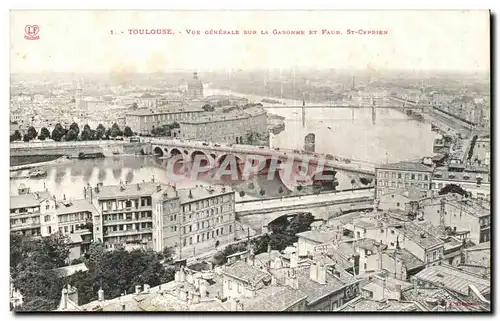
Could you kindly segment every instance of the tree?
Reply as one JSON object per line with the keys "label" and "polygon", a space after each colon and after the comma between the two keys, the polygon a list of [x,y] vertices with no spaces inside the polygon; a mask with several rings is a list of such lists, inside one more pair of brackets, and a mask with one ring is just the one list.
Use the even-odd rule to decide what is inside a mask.
{"label": "tree", "polygon": [[13,134],[13,139],[14,141],[18,141],[22,139],[22,136],[20,132],[18,131],[20,130],[15,130]]}
{"label": "tree", "polygon": [[42,127],[40,131],[40,136],[42,135],[47,138],[50,138],[50,132],[46,127]]}
{"label": "tree", "polygon": [[87,124],[85,124],[82,132],[81,133],[81,140],[87,141],[88,140],[92,140],[93,138],[93,133],[89,125]]}
{"label": "tree", "polygon": [[211,105],[209,104],[205,104],[202,108],[204,111],[213,112],[215,108]]}
{"label": "tree", "polygon": [[57,123],[54,128],[51,136],[54,141],[59,142],[66,134],[66,129],[62,127],[63,126],[59,123]]}
{"label": "tree", "polygon": [[80,131],[78,124],[75,122],[74,122],[70,125],[69,130],[72,130],[76,133],[77,137]]}
{"label": "tree", "polygon": [[35,139],[38,135],[37,131],[36,130],[33,126],[31,126],[28,128],[27,135],[28,136],[30,140]]}
{"label": "tree", "polygon": [[245,193],[242,189],[239,193],[240,198],[241,197],[244,197],[245,195]]}
{"label": "tree", "polygon": [[30,138],[26,133],[23,137],[23,141],[25,142],[29,142],[30,140]]}
{"label": "tree", "polygon": [[65,140],[68,141],[76,141],[78,137],[78,132],[74,129],[70,129],[66,134],[65,136]]}
{"label": "tree", "polygon": [[135,110],[138,109],[138,105],[137,102],[134,102],[131,107],[133,109],[131,110]]}
{"label": "tree", "polygon": [[105,127],[101,124],[99,124],[96,129],[95,132],[95,136],[94,136],[96,140],[102,140],[106,133],[106,131]]}
{"label": "tree", "polygon": [[469,196],[468,195],[467,191],[465,190],[461,187],[455,184],[449,184],[440,189],[441,190],[437,193],[440,195],[443,195],[451,193],[453,193],[461,195],[465,197]]}
{"label": "tree", "polygon": [[117,123],[114,123],[111,128],[109,137],[110,136],[113,137],[113,138],[118,136],[122,136],[123,134],[119,127]]}
{"label": "tree", "polygon": [[123,134],[125,137],[129,137],[134,136],[134,134],[130,127],[129,126],[125,126],[123,133]]}

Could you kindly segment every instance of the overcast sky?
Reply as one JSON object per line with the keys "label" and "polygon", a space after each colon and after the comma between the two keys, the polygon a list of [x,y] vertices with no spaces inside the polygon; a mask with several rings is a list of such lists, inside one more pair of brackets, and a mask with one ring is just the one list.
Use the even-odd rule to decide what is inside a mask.
{"label": "overcast sky", "polygon": [[[247,70],[254,68],[351,68],[377,70],[400,69],[419,70],[488,71],[490,67],[489,11],[258,11],[15,11],[11,11],[11,72],[38,72],[42,71],[81,72],[165,72],[171,70],[205,70],[230,68]],[[343,35],[322,35],[284,36],[272,35],[272,29],[287,30],[340,30]],[[229,30],[269,30],[269,35],[238,36],[222,35],[204,35],[204,30]],[[172,28],[176,35],[128,35],[128,29],[147,29]],[[24,40],[26,25],[40,25],[39,40]],[[389,35],[347,35],[346,30],[387,30]],[[199,29],[202,35],[188,35],[185,29]],[[111,36],[111,30],[120,34]]]}

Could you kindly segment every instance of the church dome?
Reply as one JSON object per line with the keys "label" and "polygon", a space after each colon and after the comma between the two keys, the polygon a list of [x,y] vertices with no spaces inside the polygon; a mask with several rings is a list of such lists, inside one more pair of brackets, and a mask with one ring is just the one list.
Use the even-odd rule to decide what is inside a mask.
{"label": "church dome", "polygon": [[196,72],[193,73],[193,78],[188,81],[188,89],[203,89],[203,85]]}

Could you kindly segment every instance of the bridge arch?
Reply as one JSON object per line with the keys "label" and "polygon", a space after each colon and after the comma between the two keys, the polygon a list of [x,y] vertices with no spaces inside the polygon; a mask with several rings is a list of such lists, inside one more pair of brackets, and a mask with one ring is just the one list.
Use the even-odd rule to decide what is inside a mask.
{"label": "bridge arch", "polygon": [[162,148],[158,146],[156,146],[153,151],[153,153],[155,156],[159,156],[161,157],[165,155],[164,150],[162,150]]}
{"label": "bridge arch", "polygon": [[327,190],[332,191],[336,189],[336,188],[339,184],[336,178],[336,176],[337,172],[335,170],[331,169],[324,169],[320,171],[319,171],[313,175],[312,180],[313,185],[317,188],[321,190]]}
{"label": "bridge arch", "polygon": [[215,160],[211,155],[207,155],[205,152],[198,150],[196,150],[192,152],[189,157],[190,161],[194,163],[195,159],[199,157],[201,162],[200,166],[203,167],[208,166],[213,167],[213,162],[214,164]]}
{"label": "bridge arch", "polygon": [[180,155],[182,156],[183,155],[181,151],[177,148],[172,148],[170,151],[169,155],[172,157],[174,157]]}

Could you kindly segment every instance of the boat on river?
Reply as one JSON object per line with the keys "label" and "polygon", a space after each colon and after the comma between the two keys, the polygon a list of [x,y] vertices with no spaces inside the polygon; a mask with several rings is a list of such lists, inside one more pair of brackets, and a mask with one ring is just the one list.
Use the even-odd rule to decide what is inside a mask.
{"label": "boat on river", "polygon": [[35,178],[39,178],[47,176],[47,172],[46,170],[42,170],[36,169],[38,170],[22,171],[15,171],[10,173],[10,179],[18,179]]}

